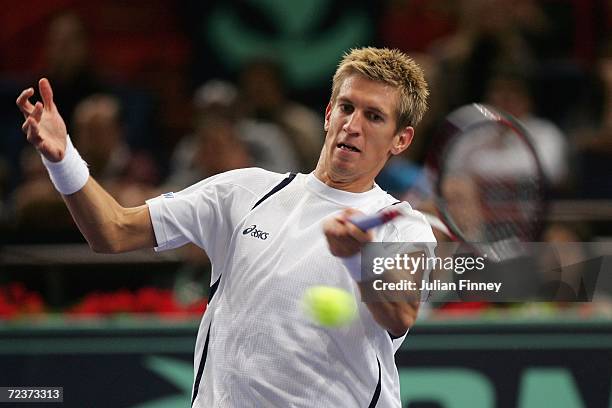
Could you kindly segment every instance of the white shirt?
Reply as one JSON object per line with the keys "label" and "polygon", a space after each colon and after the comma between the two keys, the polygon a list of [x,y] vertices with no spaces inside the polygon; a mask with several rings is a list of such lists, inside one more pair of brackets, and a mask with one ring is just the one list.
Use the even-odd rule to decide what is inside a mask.
{"label": "white shirt", "polygon": [[[322,229],[322,221],[349,206],[367,213],[373,213],[398,201],[377,187],[363,193],[352,193],[331,188],[312,175],[300,174],[290,183],[253,209],[253,205],[287,176],[252,168],[232,171],[209,178],[179,193],[162,195],[148,202],[159,251],[169,249],[193,242],[206,251],[213,265],[212,282],[220,281],[201,322],[196,343],[194,369],[202,371],[193,407],[367,407],[377,398],[377,407],[400,407],[399,380],[393,355],[405,337],[393,341],[385,329],[376,323],[364,303],[359,302],[359,318],[349,325],[339,328],[324,328],[313,323],[304,313],[301,301],[303,292],[312,285],[326,285],[346,289],[360,299],[359,290],[339,260],[330,253]],[[378,228],[375,241],[435,242],[432,231],[422,215],[403,204],[405,210],[413,215]]]}

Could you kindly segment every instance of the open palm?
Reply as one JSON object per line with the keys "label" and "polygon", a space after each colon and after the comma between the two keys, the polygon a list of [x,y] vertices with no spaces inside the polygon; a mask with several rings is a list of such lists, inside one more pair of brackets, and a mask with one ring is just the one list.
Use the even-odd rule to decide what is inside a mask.
{"label": "open palm", "polygon": [[66,137],[67,133],[66,126],[53,101],[53,92],[49,82],[45,77],[39,81],[39,91],[42,98],[43,102],[38,101],[33,105],[28,99],[34,95],[34,88],[29,88],[23,91],[17,99],[16,103],[24,116],[25,120],[22,126],[22,130],[26,133],[28,142],[32,144],[46,159],[53,162],[57,162],[63,159],[66,148]]}

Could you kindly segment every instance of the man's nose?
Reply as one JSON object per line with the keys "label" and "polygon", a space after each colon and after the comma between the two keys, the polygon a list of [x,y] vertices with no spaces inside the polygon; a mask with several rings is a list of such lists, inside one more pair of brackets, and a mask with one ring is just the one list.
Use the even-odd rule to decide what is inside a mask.
{"label": "man's nose", "polygon": [[346,123],[344,124],[343,129],[347,134],[360,134],[362,129],[362,124],[363,116],[359,111],[355,110],[347,119]]}

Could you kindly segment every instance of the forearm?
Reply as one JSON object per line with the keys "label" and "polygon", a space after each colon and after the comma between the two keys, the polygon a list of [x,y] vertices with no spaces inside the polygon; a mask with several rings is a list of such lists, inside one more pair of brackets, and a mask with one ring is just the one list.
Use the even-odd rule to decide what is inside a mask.
{"label": "forearm", "polygon": [[[404,335],[409,328],[413,326],[416,320],[420,303],[416,302],[402,301],[390,299],[385,299],[384,296],[371,290],[371,283],[363,282],[358,284],[363,299],[368,299],[365,303],[375,320],[379,324],[393,335],[399,337]],[[373,294],[378,297],[373,298]]]}
{"label": "forearm", "polygon": [[375,320],[384,328],[395,336],[400,337],[415,323],[420,303],[421,296],[420,291],[410,290],[399,292],[379,289],[374,283],[382,280],[386,283],[398,283],[404,281],[415,283],[423,276],[421,272],[413,274],[407,274],[402,271],[388,270],[376,280],[369,279],[363,280],[360,255],[354,255],[350,257],[341,258],[346,270],[357,283],[363,300]]}
{"label": "forearm", "polygon": [[93,250],[97,252],[114,253],[155,246],[155,242],[147,205],[133,208],[125,208],[119,205],[116,200],[97,183],[93,178],[89,177],[88,181],[82,189],[73,194],[63,196],[75,222]]}

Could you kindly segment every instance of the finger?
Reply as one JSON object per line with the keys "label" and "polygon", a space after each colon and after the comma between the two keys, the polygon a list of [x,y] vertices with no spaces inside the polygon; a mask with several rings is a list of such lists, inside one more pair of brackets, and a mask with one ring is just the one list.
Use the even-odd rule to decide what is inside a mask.
{"label": "finger", "polygon": [[37,102],[29,116],[27,116],[22,126],[22,132],[23,130],[26,134],[28,130],[32,125],[32,124],[36,124],[37,125],[40,120],[42,116],[42,112],[43,108],[41,103]]}
{"label": "finger", "polygon": [[36,103],[33,110],[30,115],[33,120],[37,123],[41,121],[43,110],[43,104],[39,102],[36,102]]}
{"label": "finger", "polygon": [[53,97],[53,91],[51,87],[50,83],[47,78],[42,78],[39,82],[39,91],[43,100],[45,110],[52,110],[54,106]]}
{"label": "finger", "polygon": [[373,237],[373,233],[370,231],[364,231],[352,223],[348,222],[345,225],[348,235],[357,241],[363,244],[372,241]]}
{"label": "finger", "polygon": [[30,119],[28,116],[22,125],[22,131],[27,134],[28,130],[30,126]]}
{"label": "finger", "polygon": [[328,246],[331,252],[334,256],[345,257],[351,256],[360,251],[361,245],[360,243],[349,237],[344,237],[343,239],[339,239],[334,237],[328,237]]}
{"label": "finger", "polygon": [[28,100],[34,93],[34,88],[28,88],[21,93],[17,98],[16,103],[20,110],[26,119],[30,115],[34,107]]}
{"label": "finger", "polygon": [[325,234],[328,238],[339,239],[343,238],[348,236],[345,225],[349,223],[339,216],[335,216],[326,220],[323,225],[323,229]]}
{"label": "finger", "polygon": [[[345,237],[350,238],[356,242],[360,243],[360,245],[364,243],[369,242],[373,239],[373,233],[370,231],[364,231],[362,230],[351,222],[350,222],[342,216],[332,219],[332,223],[330,224],[331,230],[330,232],[335,236],[339,238]],[[353,211],[346,212],[353,215],[363,214],[355,210]]]}
{"label": "finger", "polygon": [[333,255],[343,257],[350,256],[358,252],[362,248],[362,243],[349,234],[345,225],[341,224],[336,220],[332,218],[326,225],[324,231],[330,250]]}
{"label": "finger", "polygon": [[32,131],[36,131],[37,134],[38,132],[38,126],[35,120],[31,117],[30,117],[28,118],[27,118],[22,126],[22,129],[28,136],[29,137]]}
{"label": "finger", "polygon": [[31,118],[28,118],[25,124],[27,136],[27,141],[36,147],[42,142],[42,138],[40,137],[38,124]]}

